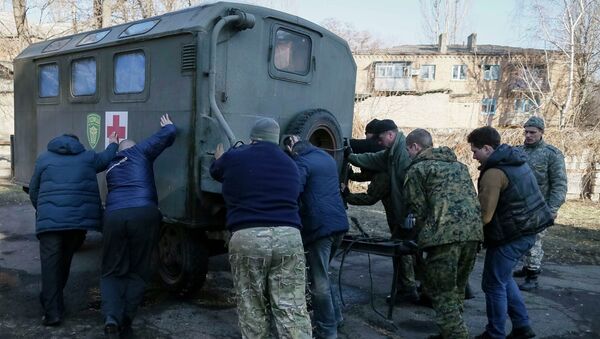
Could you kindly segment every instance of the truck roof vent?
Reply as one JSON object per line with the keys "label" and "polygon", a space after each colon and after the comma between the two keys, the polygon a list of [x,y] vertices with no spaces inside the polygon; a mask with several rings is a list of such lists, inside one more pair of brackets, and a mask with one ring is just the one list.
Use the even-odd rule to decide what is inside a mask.
{"label": "truck roof vent", "polygon": [[184,45],[182,49],[181,60],[182,72],[188,71],[192,71],[196,69],[196,45],[194,44],[187,44],[189,45]]}

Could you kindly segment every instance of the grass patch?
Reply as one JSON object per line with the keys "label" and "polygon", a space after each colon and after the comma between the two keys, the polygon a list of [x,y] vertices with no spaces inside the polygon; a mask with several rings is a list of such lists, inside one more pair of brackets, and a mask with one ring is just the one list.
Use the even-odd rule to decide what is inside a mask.
{"label": "grass patch", "polygon": [[0,206],[15,204],[19,204],[29,202],[29,196],[23,191],[21,186],[16,185],[12,183],[6,179],[0,179]]}

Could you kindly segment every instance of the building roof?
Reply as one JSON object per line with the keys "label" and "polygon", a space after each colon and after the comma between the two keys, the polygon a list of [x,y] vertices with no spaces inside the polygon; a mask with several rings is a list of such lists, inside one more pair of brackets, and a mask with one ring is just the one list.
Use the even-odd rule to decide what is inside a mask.
{"label": "building roof", "polygon": [[476,45],[476,52],[469,49],[467,45],[448,45],[446,53],[441,53],[439,50],[439,45],[435,44],[436,45],[401,45],[385,49],[356,51],[354,55],[374,55],[378,54],[399,55],[493,55],[521,54],[544,53],[543,49],[524,48],[495,45]]}

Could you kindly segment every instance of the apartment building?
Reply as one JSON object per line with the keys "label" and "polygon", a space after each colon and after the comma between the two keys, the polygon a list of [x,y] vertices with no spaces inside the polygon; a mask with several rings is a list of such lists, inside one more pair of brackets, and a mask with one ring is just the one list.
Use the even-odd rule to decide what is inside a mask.
{"label": "apartment building", "polygon": [[355,53],[357,76],[355,112],[365,120],[375,117],[385,117],[393,119],[402,127],[447,128],[472,128],[484,125],[503,126],[520,124],[533,114],[543,115],[550,124],[557,123],[558,109],[547,102],[547,94],[553,89],[553,95],[559,93],[565,79],[559,75],[566,69],[564,63],[557,62],[558,54],[541,50],[492,45],[477,45],[477,37],[475,33],[469,36],[465,45],[448,45],[445,34],[440,35],[438,45],[405,45],[379,51],[367,51]]}

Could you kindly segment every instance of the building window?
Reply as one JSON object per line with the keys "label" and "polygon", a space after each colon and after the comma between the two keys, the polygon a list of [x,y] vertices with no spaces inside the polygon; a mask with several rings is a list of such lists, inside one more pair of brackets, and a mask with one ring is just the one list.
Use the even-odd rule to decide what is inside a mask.
{"label": "building window", "polygon": [[499,80],[500,65],[485,65],[483,66],[484,76],[484,80]]}
{"label": "building window", "polygon": [[38,83],[38,93],[39,97],[43,98],[52,97],[57,97],[59,94],[59,71],[57,63],[53,63],[39,66]]}
{"label": "building window", "polygon": [[420,73],[421,79],[428,80],[434,80],[435,78],[435,65],[425,65],[421,66],[421,75]]}
{"label": "building window", "polygon": [[452,72],[452,79],[455,80],[466,80],[467,74],[467,65],[462,64],[464,65],[453,65]]}
{"label": "building window", "polygon": [[377,63],[375,66],[375,76],[378,78],[409,78],[411,73],[410,70],[410,64],[406,62],[399,62],[395,63]]}
{"label": "building window", "polygon": [[495,98],[486,98],[482,99],[482,104],[481,113],[483,114],[487,114],[492,115],[496,113],[497,99]]}
{"label": "building window", "polygon": [[96,93],[96,85],[97,81],[96,72],[96,60],[90,57],[90,58],[81,59],[73,61],[71,65],[71,83],[73,96],[81,96],[92,95]]}
{"label": "building window", "polygon": [[274,64],[277,70],[301,75],[305,75],[309,73],[311,56],[311,40],[309,36],[291,31],[286,29],[278,29],[275,34],[274,53]]}
{"label": "building window", "polygon": [[114,92],[117,94],[140,93],[144,90],[146,77],[146,63],[144,51],[136,51],[116,55],[114,61]]}
{"label": "building window", "polygon": [[514,109],[516,113],[526,113],[535,111],[539,106],[539,102],[536,98],[536,101],[533,100],[528,98],[523,98],[521,99],[515,99],[515,102]]}

